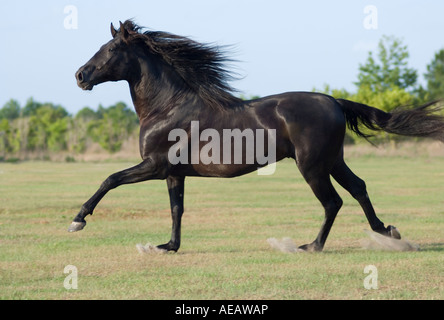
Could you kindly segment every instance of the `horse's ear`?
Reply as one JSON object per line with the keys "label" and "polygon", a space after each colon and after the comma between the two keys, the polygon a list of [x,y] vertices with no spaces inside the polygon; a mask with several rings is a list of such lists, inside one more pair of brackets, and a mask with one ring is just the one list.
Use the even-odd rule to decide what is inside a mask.
{"label": "horse's ear", "polygon": [[110,27],[111,33],[113,38],[115,38],[115,37],[117,33],[117,31],[114,27],[112,23],[111,23]]}
{"label": "horse's ear", "polygon": [[120,21],[119,20],[120,26],[120,34],[124,41],[126,41],[128,38],[129,34],[128,30],[125,29],[124,24]]}

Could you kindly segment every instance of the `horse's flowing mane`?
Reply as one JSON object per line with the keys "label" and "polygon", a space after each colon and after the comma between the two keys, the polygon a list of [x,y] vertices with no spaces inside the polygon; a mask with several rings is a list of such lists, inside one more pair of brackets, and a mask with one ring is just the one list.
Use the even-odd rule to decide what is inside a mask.
{"label": "horse's flowing mane", "polygon": [[129,34],[129,41],[142,41],[148,48],[150,52],[162,58],[167,64],[171,66],[184,82],[189,89],[196,94],[210,107],[217,109],[225,109],[238,105],[242,100],[231,93],[235,91],[227,82],[234,79],[232,73],[226,69],[224,64],[233,60],[227,58],[220,47],[199,43],[188,38],[165,32],[159,31],[149,31],[141,32],[141,27],[137,25],[131,20],[127,20],[122,25]]}

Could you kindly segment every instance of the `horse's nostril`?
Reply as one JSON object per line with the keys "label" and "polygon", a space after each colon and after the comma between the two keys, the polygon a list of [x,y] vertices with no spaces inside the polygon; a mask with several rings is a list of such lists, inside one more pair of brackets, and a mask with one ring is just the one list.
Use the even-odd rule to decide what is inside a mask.
{"label": "horse's nostril", "polygon": [[84,80],[83,74],[80,70],[78,73],[77,71],[76,77],[79,83],[83,82]]}

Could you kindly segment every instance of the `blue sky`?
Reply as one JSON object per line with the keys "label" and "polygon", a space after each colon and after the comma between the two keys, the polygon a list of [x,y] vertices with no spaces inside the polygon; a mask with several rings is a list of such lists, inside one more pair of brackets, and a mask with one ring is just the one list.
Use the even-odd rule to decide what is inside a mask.
{"label": "blue sky", "polygon": [[[82,1],[68,0],[28,1],[17,0],[0,2],[2,41],[0,53],[0,107],[11,98],[23,105],[30,96],[41,102],[51,102],[62,105],[71,113],[75,113],[84,106],[95,108],[100,104],[108,106],[119,101],[132,105],[127,82],[101,84],[91,92],[86,92],[77,87],[74,76],[75,71],[82,65],[106,42],[110,40],[109,24],[132,17],[139,24],[154,30],[162,30],[190,37],[198,41],[234,46],[232,57],[238,61],[233,69],[242,76],[242,80],[235,81],[231,84],[245,95],[267,95],[289,91],[308,91],[328,84],[332,87],[353,90],[360,63],[364,63],[370,50],[375,50],[379,40],[384,35],[393,35],[402,39],[410,51],[409,66],[417,69],[422,82],[426,66],[432,59],[435,53],[444,47],[444,18],[444,1],[430,0],[411,1],[405,0],[376,1],[364,0],[313,0],[309,1],[289,0],[225,0],[113,1]],[[63,9],[72,4],[77,10],[77,29],[66,29],[65,20],[71,12],[66,13]],[[363,11],[370,5],[377,9],[377,29],[365,28],[364,21],[369,14]]]}

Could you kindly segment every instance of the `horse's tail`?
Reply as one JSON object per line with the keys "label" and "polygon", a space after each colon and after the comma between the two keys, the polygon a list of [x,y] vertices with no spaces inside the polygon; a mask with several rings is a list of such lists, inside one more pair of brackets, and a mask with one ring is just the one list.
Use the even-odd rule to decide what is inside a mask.
{"label": "horse's tail", "polygon": [[343,110],[348,127],[359,136],[366,138],[372,136],[362,132],[359,127],[361,124],[370,129],[378,131],[382,130],[386,132],[405,136],[424,137],[432,138],[444,142],[444,116],[436,114],[435,112],[442,110],[444,106],[437,106],[438,101],[434,101],[412,109],[397,108],[389,114],[379,109],[351,101],[342,99],[337,99]]}

